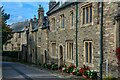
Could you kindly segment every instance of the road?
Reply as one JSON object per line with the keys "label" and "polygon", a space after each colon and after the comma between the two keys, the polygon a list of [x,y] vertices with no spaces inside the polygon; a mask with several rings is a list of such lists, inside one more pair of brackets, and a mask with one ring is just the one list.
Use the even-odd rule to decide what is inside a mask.
{"label": "road", "polygon": [[54,74],[52,74],[48,71],[43,70],[33,67],[24,65],[24,64],[13,62],[3,62],[2,66],[3,70],[2,68],[3,72],[3,80],[63,80],[63,78],[60,78]]}

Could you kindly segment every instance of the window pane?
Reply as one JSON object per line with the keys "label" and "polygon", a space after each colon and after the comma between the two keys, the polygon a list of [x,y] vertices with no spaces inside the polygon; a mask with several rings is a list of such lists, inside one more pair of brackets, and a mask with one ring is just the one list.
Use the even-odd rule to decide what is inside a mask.
{"label": "window pane", "polygon": [[73,59],[73,55],[74,57],[73,52],[73,43],[71,43],[72,45],[71,49],[72,47],[72,61]]}
{"label": "window pane", "polygon": [[85,49],[86,57],[86,61],[88,64],[88,43],[86,41],[85,45]]}
{"label": "window pane", "polygon": [[53,56],[56,56],[56,43],[52,43],[52,52]]}
{"label": "window pane", "polygon": [[90,42],[90,48],[89,46],[90,50],[89,48],[90,52],[90,63],[92,63],[92,42]]}
{"label": "window pane", "polygon": [[86,7],[86,23],[88,23],[88,7]]}
{"label": "window pane", "polygon": [[83,8],[83,24],[85,24],[85,8]]}
{"label": "window pane", "polygon": [[67,45],[67,60],[68,58],[68,54],[69,56],[68,49],[68,42]]}
{"label": "window pane", "polygon": [[90,7],[90,22],[92,22],[92,4]]}
{"label": "window pane", "polygon": [[72,11],[71,17],[72,15],[72,20],[71,18],[72,22],[71,21],[72,27],[74,23],[73,20],[74,18],[73,13]]}
{"label": "window pane", "polygon": [[62,14],[60,17],[60,26],[62,29]]}
{"label": "window pane", "polygon": [[62,28],[64,28],[64,15],[62,15]]}
{"label": "window pane", "polygon": [[72,50],[71,47],[71,43],[69,43],[69,59],[71,59]]}
{"label": "window pane", "polygon": [[52,23],[53,21],[52,25],[54,31],[55,29],[55,19],[54,17]]}

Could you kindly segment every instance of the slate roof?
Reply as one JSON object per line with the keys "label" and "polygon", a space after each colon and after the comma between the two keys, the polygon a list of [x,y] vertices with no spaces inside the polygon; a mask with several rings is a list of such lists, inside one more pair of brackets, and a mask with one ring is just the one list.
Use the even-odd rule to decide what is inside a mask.
{"label": "slate roof", "polygon": [[67,2],[63,3],[60,7],[60,2],[57,2],[56,5],[53,6],[47,13],[47,15],[50,15],[52,13],[64,8],[72,4],[74,4],[74,2]]}
{"label": "slate roof", "polygon": [[24,31],[25,27],[28,26],[29,28],[29,21],[23,21],[25,22],[20,22],[14,23],[9,27],[11,28],[13,32],[19,32]]}

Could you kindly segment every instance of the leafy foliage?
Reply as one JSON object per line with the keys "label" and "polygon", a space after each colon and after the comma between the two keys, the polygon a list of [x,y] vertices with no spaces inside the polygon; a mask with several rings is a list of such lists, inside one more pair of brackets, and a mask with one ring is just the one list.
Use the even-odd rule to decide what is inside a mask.
{"label": "leafy foliage", "polygon": [[11,38],[11,31],[12,31],[8,26],[6,23],[9,18],[10,18],[10,14],[5,13],[3,7],[4,6],[0,7],[0,15],[1,13],[0,19],[1,17],[0,23],[2,23],[2,43],[5,44],[7,40]]}
{"label": "leafy foliage", "polygon": [[2,54],[2,56],[4,56],[13,57],[11,58],[16,57],[17,58],[19,53],[22,53],[19,51],[3,51]]}

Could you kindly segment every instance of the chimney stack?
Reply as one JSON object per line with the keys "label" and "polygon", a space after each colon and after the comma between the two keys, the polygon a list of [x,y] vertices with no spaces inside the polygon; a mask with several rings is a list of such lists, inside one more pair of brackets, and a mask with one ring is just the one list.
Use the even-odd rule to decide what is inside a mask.
{"label": "chimney stack", "polygon": [[49,11],[56,3],[56,1],[54,0],[50,0],[49,5]]}

